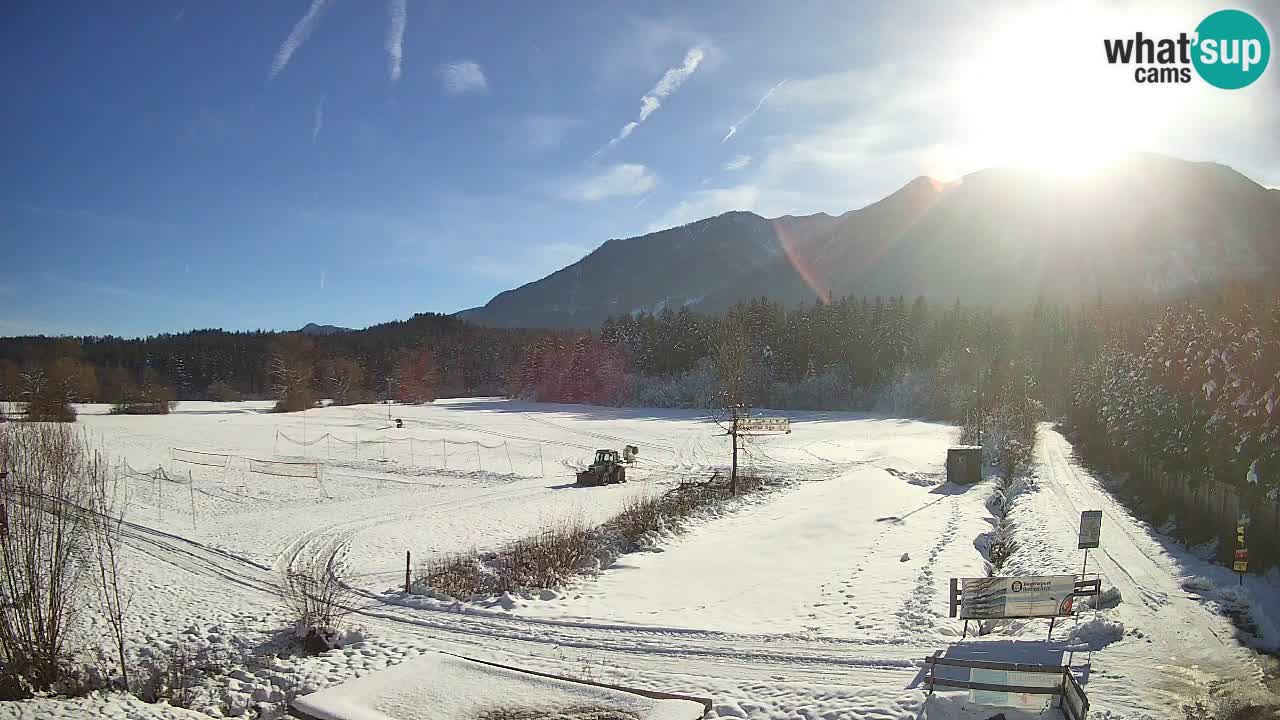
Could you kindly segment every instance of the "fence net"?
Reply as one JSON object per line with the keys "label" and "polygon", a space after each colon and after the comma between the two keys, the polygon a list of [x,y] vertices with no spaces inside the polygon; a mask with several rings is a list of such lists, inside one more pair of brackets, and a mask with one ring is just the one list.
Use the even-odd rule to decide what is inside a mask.
{"label": "fence net", "polygon": [[190,464],[224,468],[228,466],[231,456],[227,454],[216,453],[173,447],[170,451],[172,460]]}

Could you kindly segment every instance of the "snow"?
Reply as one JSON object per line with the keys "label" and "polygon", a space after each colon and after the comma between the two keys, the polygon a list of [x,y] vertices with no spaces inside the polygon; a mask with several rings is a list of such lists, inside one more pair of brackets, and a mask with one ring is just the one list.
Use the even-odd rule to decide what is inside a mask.
{"label": "snow", "polygon": [[[193,704],[201,712],[239,717],[277,717],[287,702],[444,652],[537,671],[714,699],[712,718],[987,718],[996,711],[938,695],[927,703],[920,681],[922,658],[939,650],[1018,662],[1069,661],[1084,677],[1094,712],[1114,719],[1180,716],[1180,703],[1228,679],[1256,686],[1263,673],[1249,645],[1277,647],[1280,577],[1249,575],[1241,589],[1231,571],[1205,562],[1131,515],[1073,458],[1066,440],[1046,425],[1031,476],[1012,485],[1003,529],[1017,542],[1004,574],[1079,573],[1082,555],[1075,545],[1080,509],[1103,509],[1102,547],[1089,553],[1089,573],[1100,573],[1113,601],[1057,624],[1049,641],[1047,620],[1005,622],[960,642],[963,623],[948,617],[948,580],[987,574],[983,552],[995,532],[1004,491],[994,478],[966,488],[943,483],[946,451],[959,437],[952,426],[857,413],[791,412],[792,434],[760,437],[742,451],[745,469],[788,481],[785,488],[736,506],[562,588],[516,593],[483,604],[404,594],[405,550],[414,566],[440,554],[496,548],[562,519],[602,522],[638,494],[660,493],[686,478],[705,478],[729,464],[729,440],[699,411],[592,407],[471,399],[389,409],[405,426],[396,430],[385,405],[331,407],[284,415],[267,413],[271,402],[181,403],[171,416],[111,416],[105,406],[81,406],[79,423],[108,454],[142,474],[121,471],[129,499],[125,580],[131,591],[128,632],[135,662],[159,662],[181,646],[208,666]],[[291,621],[278,596],[282,574],[318,562],[332,562],[358,597],[348,626],[358,633],[340,649],[309,657],[290,649]],[[0,704],[0,717],[190,718],[192,713],[116,695],[71,701],[46,699]],[[626,445],[641,447],[625,485],[578,489],[572,472],[599,448]],[[250,472],[246,459],[318,462],[321,478],[273,476]],[[229,454],[227,468],[176,461],[171,448]],[[106,642],[105,626],[95,620],[88,635]]]}
{"label": "snow", "polygon": [[442,654],[434,653],[296,700],[294,708],[318,720],[417,720],[428,707],[432,718],[442,720],[471,720],[502,711],[518,716],[555,718],[557,712],[564,712],[566,720],[586,715],[571,715],[568,711],[582,712],[583,708],[614,711],[636,720],[694,720],[703,716],[703,704],[688,700],[666,699],[656,700],[617,690],[516,672]]}

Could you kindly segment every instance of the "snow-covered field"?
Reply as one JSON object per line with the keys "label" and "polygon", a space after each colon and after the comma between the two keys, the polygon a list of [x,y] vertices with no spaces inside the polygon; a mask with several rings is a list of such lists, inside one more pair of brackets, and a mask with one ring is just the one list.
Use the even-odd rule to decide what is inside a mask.
{"label": "snow-covered field", "polygon": [[[1122,718],[1179,716],[1179,702],[1226,680],[1258,685],[1263,662],[1241,646],[1221,604],[1258,609],[1259,645],[1278,641],[1264,611],[1280,592],[1276,578],[1251,578],[1245,590],[1223,594],[1224,576],[1130,517],[1071,457],[1062,437],[1045,426],[1034,474],[1008,514],[1019,546],[1006,570],[1040,574],[1079,572],[1075,533],[1080,509],[1104,509],[1103,548],[1090,555],[1090,567],[1121,591],[1121,604],[1064,625],[1046,642],[1047,620],[1011,624],[992,635],[960,641],[962,623],[948,618],[948,580],[987,573],[979,548],[994,525],[992,480],[967,488],[942,484],[945,453],[958,431],[945,425],[848,413],[791,413],[793,433],[759,439],[744,452],[747,468],[794,483],[665,541],[657,551],[626,555],[597,577],[581,579],[559,592],[464,604],[402,593],[406,550],[416,564],[439,554],[496,548],[561,520],[602,521],[638,494],[658,493],[686,478],[704,478],[729,464],[729,444],[718,427],[696,412],[547,405],[478,399],[390,409],[403,428],[388,420],[387,406],[330,407],[286,415],[266,413],[270,403],[181,403],[170,417],[111,417],[104,406],[81,406],[80,423],[117,462],[128,485],[130,631],[142,659],[178,644],[215,661],[196,707],[215,714],[276,712],[285,701],[437,649],[536,670],[713,698],[717,717],[818,718],[966,717],[959,699],[924,704],[921,658],[938,650],[1070,662],[1081,671],[1095,711]],[[277,591],[284,571],[331,558],[340,563],[344,581],[359,592],[360,610],[350,619],[366,639],[319,656],[280,654],[289,630]],[[180,712],[116,698],[0,705],[3,717],[180,717]],[[574,488],[573,469],[589,461],[595,447],[641,448],[624,486]]]}

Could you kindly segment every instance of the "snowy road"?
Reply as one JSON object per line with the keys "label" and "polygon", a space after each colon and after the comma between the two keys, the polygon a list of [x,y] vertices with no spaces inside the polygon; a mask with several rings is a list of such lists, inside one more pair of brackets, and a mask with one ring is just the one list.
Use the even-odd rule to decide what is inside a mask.
{"label": "snowy road", "polygon": [[[1066,628],[1045,644],[1046,622],[1012,623],[995,635],[959,643],[961,624],[947,617],[947,580],[986,572],[978,546],[995,521],[985,503],[994,491],[990,481],[967,489],[937,484],[954,427],[846,413],[794,413],[792,434],[753,447],[750,461],[768,472],[806,481],[668,541],[660,552],[627,555],[598,578],[579,581],[549,600],[518,597],[506,606],[456,603],[400,595],[405,548],[419,556],[496,546],[564,517],[603,520],[635,493],[657,492],[684,475],[706,473],[727,456],[724,439],[693,413],[474,402],[397,409],[407,427],[393,437],[380,408],[336,408],[283,417],[195,406],[162,422],[85,413],[83,421],[135,468],[162,466],[174,445],[262,458],[320,454],[325,432],[362,443],[349,457],[338,443],[323,450],[324,491],[302,481],[195,467],[188,488],[135,483],[128,534],[137,642],[157,649],[174,642],[245,647],[266,642],[286,623],[277,595],[282,571],[316,562],[341,562],[344,580],[360,594],[355,623],[367,628],[368,640],[322,656],[274,660],[238,688],[273,698],[324,687],[432,649],[631,685],[713,697],[717,717],[917,718],[925,698],[918,686],[920,658],[939,650],[988,649],[1062,658]],[[1175,715],[1180,701],[1224,680],[1260,677],[1259,665],[1235,640],[1230,623],[1180,587],[1185,568],[1071,459],[1067,441],[1045,426],[1030,489],[1016,499],[1009,516],[1020,543],[1008,570],[1035,574],[1079,572],[1076,528],[1080,509],[1104,510],[1102,549],[1090,555],[1090,566],[1119,588],[1125,601],[1102,614],[1123,623],[1130,633],[1091,655],[1074,653],[1073,664],[1086,667],[1094,708],[1133,718]],[[565,480],[592,447],[640,443],[643,461],[629,485],[573,490]],[[307,451],[282,447],[276,433],[313,443]],[[518,473],[484,472],[495,465]]]}

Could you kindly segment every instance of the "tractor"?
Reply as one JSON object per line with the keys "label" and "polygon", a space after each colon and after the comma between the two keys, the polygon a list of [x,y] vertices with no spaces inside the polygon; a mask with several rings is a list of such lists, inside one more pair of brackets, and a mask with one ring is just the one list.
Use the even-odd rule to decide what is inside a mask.
{"label": "tractor", "polygon": [[625,467],[620,463],[619,454],[616,450],[606,449],[597,449],[594,461],[590,467],[577,473],[576,484],[580,486],[598,486],[625,482]]}

